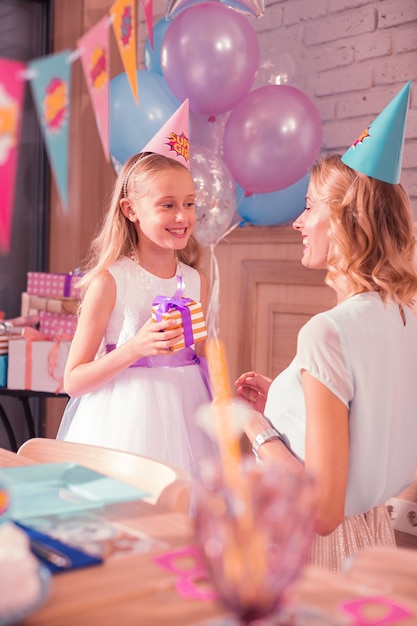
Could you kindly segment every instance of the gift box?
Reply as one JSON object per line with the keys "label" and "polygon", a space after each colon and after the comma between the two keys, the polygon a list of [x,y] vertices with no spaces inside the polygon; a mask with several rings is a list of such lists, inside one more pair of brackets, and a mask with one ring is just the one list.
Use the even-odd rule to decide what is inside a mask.
{"label": "gift box", "polygon": [[9,336],[8,334],[0,334],[0,356],[3,356],[8,354]]}
{"label": "gift box", "polygon": [[74,314],[65,314],[53,313],[46,311],[40,311],[39,316],[39,329],[41,333],[48,336],[65,338],[67,339],[72,337],[75,333],[78,317]]}
{"label": "gift box", "polygon": [[153,302],[152,311],[152,320],[159,321],[171,319],[177,322],[175,327],[183,325],[184,331],[184,340],[175,344],[172,348],[173,352],[194,344],[207,338],[207,331],[201,303],[192,300],[188,298],[170,298],[161,296],[157,296]]}
{"label": "gift box", "polygon": [[4,355],[0,355],[0,387],[6,387],[7,385],[8,360],[8,355],[6,354],[2,354]]}
{"label": "gift box", "polygon": [[80,301],[78,298],[69,298],[63,297],[61,298],[40,296],[36,295],[31,295],[24,291],[21,295],[21,315],[28,315],[42,311],[59,314],[73,314],[77,311]]}
{"label": "gift box", "polygon": [[7,375],[7,388],[14,389],[40,391],[52,393],[63,393],[63,374],[71,342],[66,340],[56,340],[40,339],[44,336],[33,329],[33,335],[28,337],[11,338],[9,342],[8,368]]}
{"label": "gift box", "polygon": [[75,298],[80,299],[81,293],[77,286],[77,282],[82,276],[82,272],[58,273],[36,272],[27,272],[27,287],[26,292],[30,295],[36,295],[40,296],[62,298],[62,297]]}

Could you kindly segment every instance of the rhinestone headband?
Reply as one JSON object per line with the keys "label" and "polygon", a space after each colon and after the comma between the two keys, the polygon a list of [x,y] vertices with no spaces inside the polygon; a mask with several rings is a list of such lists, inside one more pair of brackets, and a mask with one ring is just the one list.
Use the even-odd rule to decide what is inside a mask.
{"label": "rhinestone headband", "polygon": [[125,176],[122,187],[123,194],[123,198],[127,198],[127,187],[129,178],[131,174],[140,160],[140,158],[134,162],[128,170]]}
{"label": "rhinestone headband", "polygon": [[139,157],[131,166],[128,170],[125,176],[122,187],[123,198],[127,198],[127,187],[129,178],[135,168],[139,162],[149,157],[154,155],[156,153],[149,152],[151,153],[142,153]]}

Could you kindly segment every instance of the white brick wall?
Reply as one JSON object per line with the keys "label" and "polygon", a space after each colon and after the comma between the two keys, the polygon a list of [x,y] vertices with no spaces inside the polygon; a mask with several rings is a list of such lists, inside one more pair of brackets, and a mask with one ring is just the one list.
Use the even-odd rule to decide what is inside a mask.
{"label": "white brick wall", "polygon": [[[261,59],[278,63],[281,54],[289,53],[296,67],[294,84],[308,94],[319,110],[323,124],[323,150],[344,152],[349,146],[389,102],[408,80],[413,80],[407,126],[403,165],[402,181],[411,197],[414,214],[417,221],[417,0],[266,0],[265,14],[262,18],[248,17],[257,33],[261,51]],[[154,0],[154,21],[163,18],[168,2]],[[139,32],[146,36],[146,25],[141,23]]]}

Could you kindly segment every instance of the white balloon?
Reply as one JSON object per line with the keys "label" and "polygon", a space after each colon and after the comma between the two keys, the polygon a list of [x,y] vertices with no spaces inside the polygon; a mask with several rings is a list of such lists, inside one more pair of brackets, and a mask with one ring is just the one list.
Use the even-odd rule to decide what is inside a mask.
{"label": "white balloon", "polygon": [[236,213],[236,188],[231,173],[221,157],[205,146],[191,143],[190,170],[194,180],[196,192],[196,223],[194,234],[199,243],[204,246],[217,243],[228,230]]}

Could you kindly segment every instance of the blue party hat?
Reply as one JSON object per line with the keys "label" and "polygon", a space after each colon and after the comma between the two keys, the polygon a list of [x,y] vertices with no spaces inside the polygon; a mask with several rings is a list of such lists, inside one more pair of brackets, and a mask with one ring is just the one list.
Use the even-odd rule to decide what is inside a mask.
{"label": "blue party hat", "polygon": [[409,102],[411,81],[408,82],[379,115],[344,154],[341,160],[351,168],[368,176],[389,183],[396,184],[400,182],[402,160],[405,135],[405,124]]}

